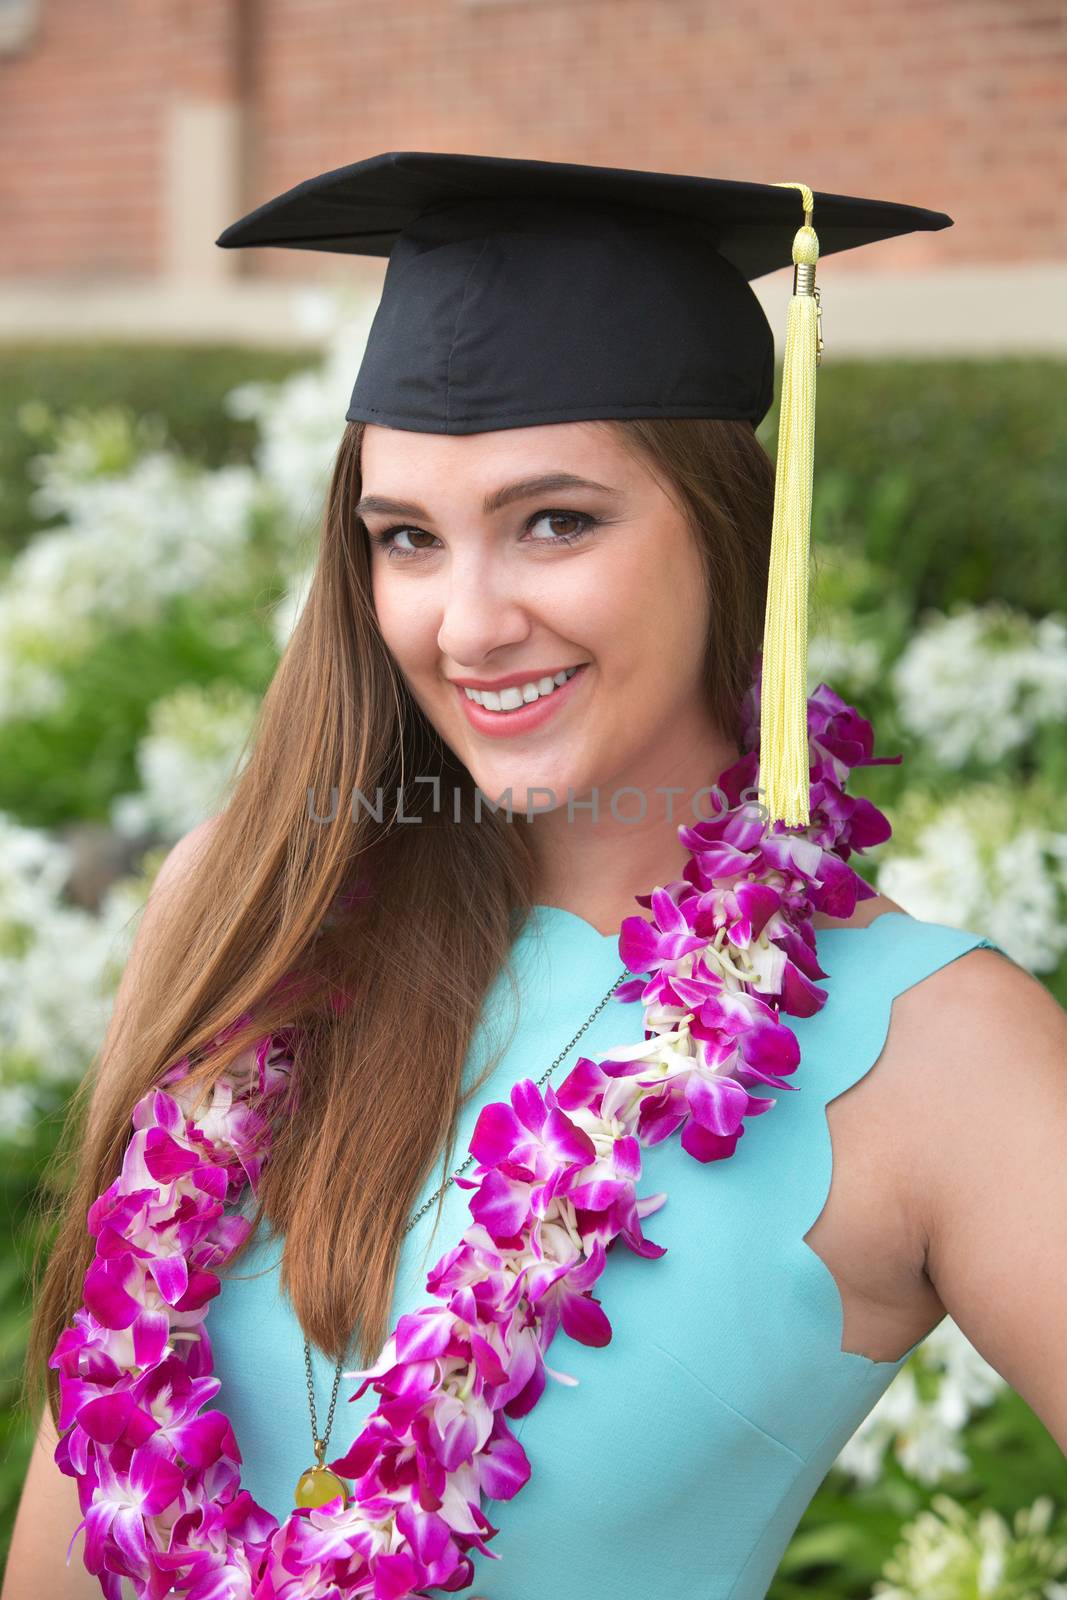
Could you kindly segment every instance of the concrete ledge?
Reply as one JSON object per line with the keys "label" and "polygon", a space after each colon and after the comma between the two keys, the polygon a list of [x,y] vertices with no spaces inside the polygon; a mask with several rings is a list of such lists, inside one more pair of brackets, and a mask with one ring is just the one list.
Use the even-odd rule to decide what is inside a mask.
{"label": "concrete ledge", "polygon": [[[930,273],[882,275],[849,271],[830,256],[820,271],[826,356],[900,356],[1067,355],[1067,266],[1056,263],[961,267]],[[333,281],[348,294],[365,294],[372,309],[379,295],[384,263],[348,264],[343,274],[310,278],[305,286],[268,284],[251,279],[168,279],[126,282],[48,284],[7,281],[0,296],[0,340],[114,338],[151,342],[188,341],[242,343],[279,349],[319,343],[300,307],[307,290],[330,290]],[[760,280],[754,285],[781,348],[792,275],[787,269]]]}
{"label": "concrete ledge", "polygon": [[[884,275],[838,268],[836,257],[829,257],[816,274],[822,290],[824,360],[841,355],[969,356],[1067,353],[1067,268],[1058,262],[1001,266],[964,266],[922,273]],[[793,274],[790,270],[766,276],[753,286],[773,326],[780,355]]]}
{"label": "concrete ledge", "polygon": [[[99,284],[38,286],[8,282],[0,296],[0,339],[10,343],[22,339],[90,340],[115,339],[149,343],[190,342],[241,344],[280,349],[318,344],[299,315],[299,287],[247,282],[168,282],[162,279]],[[377,297],[378,289],[372,282],[367,289],[368,297]]]}

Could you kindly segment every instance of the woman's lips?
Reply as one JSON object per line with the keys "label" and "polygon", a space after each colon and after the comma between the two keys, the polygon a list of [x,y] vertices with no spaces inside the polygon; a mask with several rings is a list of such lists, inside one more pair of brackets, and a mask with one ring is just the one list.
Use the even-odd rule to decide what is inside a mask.
{"label": "woman's lips", "polygon": [[469,698],[462,687],[456,686],[456,692],[468,721],[476,731],[489,737],[504,738],[524,734],[539,728],[561,709],[583,680],[588,664],[582,664],[565,684],[557,688],[549,695],[509,712],[495,712],[487,710]]}

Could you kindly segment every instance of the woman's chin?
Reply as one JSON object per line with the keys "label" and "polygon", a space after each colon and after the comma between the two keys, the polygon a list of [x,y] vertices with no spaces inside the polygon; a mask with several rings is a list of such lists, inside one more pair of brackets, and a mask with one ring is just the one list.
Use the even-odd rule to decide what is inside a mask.
{"label": "woman's chin", "polygon": [[[569,798],[574,806],[579,804],[592,786],[579,768],[553,769],[546,773],[517,773],[503,765],[499,768],[479,768],[468,763],[468,770],[486,802],[492,802],[506,813],[509,807],[512,817],[533,820],[536,816],[566,808]],[[591,815],[586,808],[579,816]]]}

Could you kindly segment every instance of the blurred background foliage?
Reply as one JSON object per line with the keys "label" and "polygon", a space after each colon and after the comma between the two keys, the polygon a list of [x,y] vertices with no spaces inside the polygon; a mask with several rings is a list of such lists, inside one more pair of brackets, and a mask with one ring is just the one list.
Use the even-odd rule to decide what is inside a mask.
{"label": "blurred background foliage", "polygon": [[[358,357],[362,308],[334,308],[338,334],[325,354],[221,348],[27,344],[0,349],[0,1173],[6,1222],[0,1250],[0,1551],[6,1549],[32,1429],[18,1402],[38,1198],[72,1088],[98,1045],[140,908],[165,850],[215,805],[288,637],[314,556],[319,510]],[[917,916],[989,933],[1067,1004],[1067,576],[1062,557],[1067,508],[1067,386],[1062,362],[1029,360],[918,362],[828,362],[819,379],[810,688],[822,678],[876,723],[879,755],[904,751],[904,763],[857,772],[855,786],[890,814],[895,838],[858,864],[862,873]],[[947,1319],[912,1357],[835,1465],[803,1518],[770,1598],[923,1596],[923,1600],[1067,1600],[1067,1513],[1062,1455],[1039,1422]],[[773,455],[776,414],[759,431]]]}
{"label": "blurred background foliage", "polygon": [[138,418],[158,418],[174,448],[207,468],[251,459],[256,441],[255,422],[227,416],[223,410],[224,395],[251,376],[266,381],[282,379],[315,359],[312,350],[268,351],[205,344],[137,345],[111,341],[68,344],[41,341],[0,345],[0,552],[9,555],[22,546],[47,519],[38,519],[31,506],[32,480],[28,464],[41,448],[31,409],[27,427],[20,418],[28,403],[59,416],[122,405]]}

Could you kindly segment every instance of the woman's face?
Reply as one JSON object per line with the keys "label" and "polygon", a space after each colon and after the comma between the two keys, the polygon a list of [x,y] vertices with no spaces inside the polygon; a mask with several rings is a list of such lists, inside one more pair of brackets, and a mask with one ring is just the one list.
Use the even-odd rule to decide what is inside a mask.
{"label": "woman's face", "polygon": [[[685,516],[656,477],[600,423],[567,423],[454,436],[367,426],[361,448],[362,496],[358,509],[371,537],[372,595],[384,639],[419,706],[489,799],[533,816],[598,790],[605,808],[614,787],[674,783],[692,760],[693,741],[714,741],[704,705],[701,670],[708,620],[701,562]],[[504,695],[501,710],[471,702],[463,684]],[[636,798],[622,797],[619,810],[636,811]],[[578,669],[561,688],[547,682]]]}

